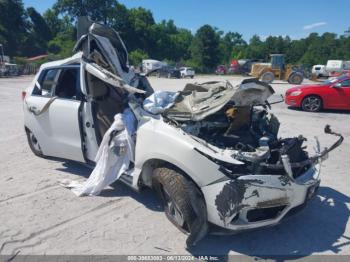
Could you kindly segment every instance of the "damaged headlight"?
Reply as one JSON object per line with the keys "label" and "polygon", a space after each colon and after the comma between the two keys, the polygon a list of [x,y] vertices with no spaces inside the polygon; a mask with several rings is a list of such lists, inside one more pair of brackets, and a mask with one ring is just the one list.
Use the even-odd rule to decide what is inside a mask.
{"label": "damaged headlight", "polygon": [[235,164],[226,162],[212,157],[201,151],[196,148],[193,149],[200,154],[205,157],[219,166],[219,168],[218,170],[224,174],[229,178],[233,179],[238,177],[244,174],[248,174],[249,171],[245,163],[239,164]]}

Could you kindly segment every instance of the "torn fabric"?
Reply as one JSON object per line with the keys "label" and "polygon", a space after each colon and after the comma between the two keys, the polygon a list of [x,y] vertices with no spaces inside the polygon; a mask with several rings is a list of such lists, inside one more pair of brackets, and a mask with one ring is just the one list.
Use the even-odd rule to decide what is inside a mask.
{"label": "torn fabric", "polygon": [[107,131],[104,136],[95,159],[96,165],[89,178],[85,182],[73,181],[60,183],[69,188],[78,196],[89,195],[99,195],[103,189],[117,180],[124,172],[128,170],[130,163],[134,161],[134,153],[135,145],[132,136],[136,130],[136,121],[135,117],[130,109],[126,109],[123,113],[115,115],[113,124],[111,126]]}

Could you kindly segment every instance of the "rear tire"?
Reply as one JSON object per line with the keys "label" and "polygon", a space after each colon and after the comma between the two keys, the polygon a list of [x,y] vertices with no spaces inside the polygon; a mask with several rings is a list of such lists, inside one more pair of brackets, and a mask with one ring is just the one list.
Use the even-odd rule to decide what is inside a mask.
{"label": "rear tire", "polygon": [[261,81],[267,83],[267,84],[271,84],[273,82],[274,78],[274,74],[271,72],[266,72],[264,73],[263,73],[261,77]]}
{"label": "rear tire", "polygon": [[293,84],[300,85],[303,81],[303,75],[300,73],[295,72],[291,74],[288,79],[288,83]]}
{"label": "rear tire", "polygon": [[196,218],[196,214],[191,204],[190,196],[187,190],[191,190],[192,185],[188,183],[185,177],[173,169],[163,167],[165,168],[156,168],[153,172],[153,179],[152,183],[154,188],[159,196],[162,202],[166,216],[174,225],[182,231],[186,233],[190,233]]}
{"label": "rear tire", "polygon": [[42,152],[41,148],[38,141],[34,135],[30,130],[26,130],[26,133],[29,146],[31,150],[36,156],[40,157],[44,157],[43,153]]}
{"label": "rear tire", "polygon": [[322,100],[320,97],[313,95],[305,97],[302,101],[302,105],[301,103],[302,110],[309,112],[317,112],[321,110],[322,108]]}

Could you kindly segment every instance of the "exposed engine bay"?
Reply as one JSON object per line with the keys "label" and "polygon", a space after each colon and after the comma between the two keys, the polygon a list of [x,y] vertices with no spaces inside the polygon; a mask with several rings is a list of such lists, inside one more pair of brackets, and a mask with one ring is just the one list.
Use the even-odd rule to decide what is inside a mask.
{"label": "exposed engine bay", "polygon": [[[291,138],[278,138],[280,123],[276,116],[268,111],[270,105],[266,99],[274,93],[271,86],[254,79],[246,79],[239,86],[233,87],[227,82],[210,82],[202,84],[188,84],[176,99],[174,105],[163,112],[164,118],[174,125],[190,135],[196,140],[206,144],[214,150],[219,149],[230,151],[232,157],[240,161],[240,165],[222,162],[221,160],[212,159],[225,168],[224,172],[229,175],[234,176],[242,174],[276,174],[287,173],[290,177],[295,178],[306,171],[320,157],[326,156],[329,151],[336,147],[342,142],[343,138],[340,134],[333,133],[327,125],[324,132],[340,137],[330,149],[325,149],[322,153],[319,147],[314,157],[310,157],[304,144],[306,140],[302,135]],[[216,104],[219,99],[220,103]],[[222,102],[226,99],[226,103]]]}

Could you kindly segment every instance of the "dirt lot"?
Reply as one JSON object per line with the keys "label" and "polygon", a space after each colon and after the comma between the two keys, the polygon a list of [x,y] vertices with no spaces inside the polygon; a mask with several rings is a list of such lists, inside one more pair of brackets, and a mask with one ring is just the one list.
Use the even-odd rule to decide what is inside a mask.
{"label": "dirt lot", "polygon": [[[97,197],[77,197],[68,190],[59,186],[57,181],[61,179],[79,179],[89,176],[91,171],[80,164],[71,162],[61,162],[37,158],[29,151],[23,127],[21,92],[31,81],[30,76],[11,79],[0,79],[0,247],[0,254],[73,254],[207,254],[244,254],[267,258],[271,255],[293,255],[304,256],[312,254],[350,254],[350,224],[348,223],[350,202],[350,160],[350,113],[329,111],[320,113],[307,113],[287,108],[283,103],[275,105],[272,110],[279,118],[282,123],[280,136],[304,134],[312,146],[315,136],[323,133],[323,128],[327,123],[346,137],[342,146],[334,151],[323,165],[321,186],[317,197],[312,200],[308,207],[296,216],[275,227],[228,236],[208,236],[192,250],[185,250],[185,236],[169,222],[159,208],[159,203],[152,191],[148,190],[138,194],[120,183],[116,183]],[[174,90],[183,88],[185,82],[224,78],[213,76],[198,77],[192,80],[182,80],[149,78],[155,89]],[[277,93],[283,94],[290,85],[281,83],[273,85]],[[323,135],[318,136],[324,146],[330,145],[335,138]],[[227,77],[233,83],[237,83],[242,79],[237,77]]]}

